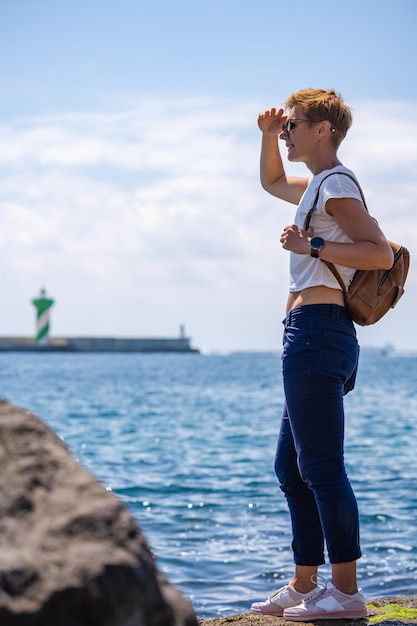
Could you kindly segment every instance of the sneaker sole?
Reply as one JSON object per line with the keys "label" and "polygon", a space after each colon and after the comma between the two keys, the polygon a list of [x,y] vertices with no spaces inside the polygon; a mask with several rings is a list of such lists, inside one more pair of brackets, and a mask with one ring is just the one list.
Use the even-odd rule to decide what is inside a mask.
{"label": "sneaker sole", "polygon": [[352,611],[348,613],[347,611],[341,611],[339,612],[334,612],[315,614],[310,613],[309,615],[283,615],[284,618],[289,621],[297,621],[308,622],[321,619],[325,620],[328,619],[352,619],[356,620],[368,618],[368,613],[363,611]]}

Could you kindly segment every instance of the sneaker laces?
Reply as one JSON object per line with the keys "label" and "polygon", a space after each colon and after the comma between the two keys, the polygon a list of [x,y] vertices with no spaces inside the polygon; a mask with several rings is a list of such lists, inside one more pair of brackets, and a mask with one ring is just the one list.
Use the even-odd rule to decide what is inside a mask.
{"label": "sneaker laces", "polygon": [[277,590],[268,597],[269,600],[272,601],[282,595],[287,589],[289,585],[287,584]]}
{"label": "sneaker laces", "polygon": [[[315,585],[315,588],[302,599],[307,602],[312,596],[316,598],[319,594],[321,595],[326,589],[326,580],[321,576],[317,574],[310,577],[311,582]],[[272,594],[268,598],[269,601],[273,601],[278,598],[286,592],[290,584],[287,584],[277,590]],[[321,587],[320,592],[317,592],[317,587]],[[322,582],[319,582],[319,578]]]}
{"label": "sneaker laces", "polygon": [[[320,598],[324,595],[327,590],[327,581],[321,576],[317,574],[310,577],[311,582],[315,584],[316,588],[311,591],[311,593],[306,596],[303,601],[308,602],[313,598],[315,600]],[[322,589],[319,590],[321,591],[317,591],[317,587]]]}

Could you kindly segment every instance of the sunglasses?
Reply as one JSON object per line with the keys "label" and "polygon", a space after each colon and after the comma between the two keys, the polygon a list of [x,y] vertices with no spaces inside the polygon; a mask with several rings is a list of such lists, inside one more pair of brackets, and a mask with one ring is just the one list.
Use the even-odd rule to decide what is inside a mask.
{"label": "sunglasses", "polygon": [[292,133],[290,132],[295,128],[296,128],[297,124],[301,122],[311,122],[310,120],[304,119],[298,119],[295,118],[287,120],[285,124],[282,124],[282,132]]}
{"label": "sunglasses", "polygon": [[[302,122],[317,123],[321,123],[319,122],[312,122],[311,120],[294,118],[286,121],[286,123],[281,125],[282,129],[282,132],[286,132],[289,134],[295,127],[296,129],[297,124]],[[335,127],[331,127],[331,131],[333,134],[336,130],[336,128]]]}

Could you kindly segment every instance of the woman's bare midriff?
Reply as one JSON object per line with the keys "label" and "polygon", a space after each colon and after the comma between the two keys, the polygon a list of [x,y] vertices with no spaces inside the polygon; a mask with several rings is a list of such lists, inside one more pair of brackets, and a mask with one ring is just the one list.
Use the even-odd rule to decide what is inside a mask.
{"label": "woman's bare midriff", "polygon": [[334,289],[323,286],[318,286],[314,287],[311,287],[298,292],[289,293],[286,312],[288,313],[291,310],[296,307],[313,304],[336,304],[340,306],[345,306],[342,291],[338,289]]}

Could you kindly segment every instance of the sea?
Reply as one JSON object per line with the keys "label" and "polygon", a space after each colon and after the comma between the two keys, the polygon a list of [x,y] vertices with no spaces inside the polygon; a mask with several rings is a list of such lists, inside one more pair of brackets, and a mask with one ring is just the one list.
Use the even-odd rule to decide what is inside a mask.
{"label": "sea", "polygon": [[[265,599],[271,592],[289,581],[293,571],[290,524],[285,498],[279,488],[272,466],[283,401],[280,353],[237,353],[225,354],[128,354],[0,353],[0,396],[40,416],[66,443],[74,457],[131,510],[156,556],[158,566],[193,604],[199,618],[233,615],[249,611],[251,602]],[[356,389],[345,397],[346,427],[345,453],[347,469],[359,503],[363,557],[358,562],[359,583],[368,599],[417,594],[417,354],[363,348]],[[319,571],[324,578],[330,578],[328,563]]]}

